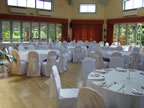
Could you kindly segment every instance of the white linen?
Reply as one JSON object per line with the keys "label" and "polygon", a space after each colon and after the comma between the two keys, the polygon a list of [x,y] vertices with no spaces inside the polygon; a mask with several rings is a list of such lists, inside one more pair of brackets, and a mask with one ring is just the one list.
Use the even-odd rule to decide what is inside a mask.
{"label": "white linen", "polygon": [[[57,53],[57,55],[59,55],[59,51],[57,50],[47,49],[49,50],[41,50],[37,49],[39,50],[33,50],[33,51],[37,52],[39,56],[39,60],[40,62],[48,58],[47,57],[47,56],[50,51],[56,51]],[[31,50],[27,50],[25,51],[19,51],[20,59],[23,60],[28,61],[28,54]]]}

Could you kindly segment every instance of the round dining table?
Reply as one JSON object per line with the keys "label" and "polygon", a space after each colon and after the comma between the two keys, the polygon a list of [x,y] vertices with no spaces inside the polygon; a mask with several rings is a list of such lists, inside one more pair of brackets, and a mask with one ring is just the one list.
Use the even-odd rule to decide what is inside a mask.
{"label": "round dining table", "polygon": [[[106,100],[107,103],[109,107],[108,108],[112,107],[111,105],[115,106],[116,108],[144,108],[144,72],[142,71],[132,69],[114,68],[110,68],[106,69],[102,69],[96,70],[88,75],[88,82],[87,86],[97,90],[98,91],[103,95]],[[133,107],[132,106],[133,104]]]}

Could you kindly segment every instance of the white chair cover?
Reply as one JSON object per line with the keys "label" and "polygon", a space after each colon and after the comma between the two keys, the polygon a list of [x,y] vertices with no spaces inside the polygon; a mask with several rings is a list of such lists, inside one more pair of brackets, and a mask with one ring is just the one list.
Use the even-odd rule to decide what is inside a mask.
{"label": "white chair cover", "polygon": [[73,62],[81,62],[82,60],[82,56],[83,56],[82,52],[82,48],[80,46],[76,46],[73,53]]}
{"label": "white chair cover", "polygon": [[87,80],[88,76],[89,73],[95,71],[96,67],[95,66],[95,59],[89,58],[91,57],[87,57],[83,59],[82,62],[82,71],[84,80]]}
{"label": "white chair cover", "polygon": [[31,45],[31,44],[27,46],[28,50],[35,50],[35,49],[34,45]]}
{"label": "white chair cover", "polygon": [[47,50],[48,49],[48,45],[44,44],[40,45],[38,45],[38,49]]}
{"label": "white chair cover", "polygon": [[124,68],[124,61],[123,57],[114,56],[110,58],[109,68],[114,68],[119,67]]}
{"label": "white chair cover", "polygon": [[81,108],[106,108],[106,106],[103,98],[102,95],[95,90],[91,88],[80,88],[80,90],[78,96],[78,106],[76,107]]}
{"label": "white chair cover", "polygon": [[52,72],[52,65],[53,67],[56,63],[56,58],[55,57],[50,55],[49,57],[49,55],[48,53],[47,60],[46,62],[42,62],[42,74],[46,76],[50,76],[50,75]]}
{"label": "white chair cover", "polygon": [[58,69],[60,73],[67,71],[68,66],[67,65],[67,58],[65,54],[62,54],[60,57],[60,59],[58,65]]}
{"label": "white chair cover", "polygon": [[131,44],[128,49],[129,52],[132,52],[133,48],[133,46]]}
{"label": "white chair cover", "polygon": [[40,68],[39,57],[38,53],[34,51],[30,51],[28,54],[28,63],[27,76],[40,76]]}
{"label": "white chair cover", "polygon": [[138,47],[134,47],[132,52],[140,53],[138,52],[140,52],[140,48]]}
{"label": "white chair cover", "polygon": [[8,49],[8,51],[11,55],[13,48],[14,47],[9,46]]}
{"label": "white chair cover", "polygon": [[50,98],[56,99],[52,96],[56,96],[57,102],[57,108],[77,108],[77,98],[79,90],[80,89],[73,89],[75,88],[67,89],[62,89],[60,77],[56,66],[53,66],[52,71],[53,69],[53,74],[52,72],[51,77],[50,92]]}
{"label": "white chair cover", "polygon": [[122,54],[119,52],[113,52],[112,54],[112,58],[114,56],[122,57]]}
{"label": "white chair cover", "polygon": [[21,45],[19,46],[18,47],[18,51],[24,51],[26,49]]}
{"label": "white chair cover", "polygon": [[24,61],[21,61],[19,56],[19,52],[18,54],[17,50],[13,49],[15,50],[12,50],[12,56],[14,56],[15,57],[17,61],[16,62],[12,62],[11,68],[12,70],[12,74],[22,75],[26,73],[27,65],[28,64]]}
{"label": "white chair cover", "polygon": [[105,46],[109,46],[109,43],[107,42],[106,41]]}

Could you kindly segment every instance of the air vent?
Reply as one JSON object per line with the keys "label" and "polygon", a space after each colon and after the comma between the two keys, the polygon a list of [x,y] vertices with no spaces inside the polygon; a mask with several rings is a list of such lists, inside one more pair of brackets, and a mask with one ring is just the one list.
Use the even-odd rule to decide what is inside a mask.
{"label": "air vent", "polygon": [[138,11],[136,10],[132,10],[128,11],[124,11],[123,13],[123,16],[127,17],[130,16],[137,16],[138,15]]}
{"label": "air vent", "polygon": [[25,14],[26,13],[26,9],[20,8],[10,8],[10,12],[12,13],[16,13]]}
{"label": "air vent", "polygon": [[52,14],[52,12],[48,11],[40,11],[39,9],[38,14],[38,15],[47,16],[51,16]]}

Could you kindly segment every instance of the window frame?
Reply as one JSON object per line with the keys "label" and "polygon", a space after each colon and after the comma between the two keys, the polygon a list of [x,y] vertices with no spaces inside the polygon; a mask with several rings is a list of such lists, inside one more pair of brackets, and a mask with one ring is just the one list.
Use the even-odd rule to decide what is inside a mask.
{"label": "window frame", "polygon": [[[122,10],[125,11],[137,10],[138,8],[126,9],[125,10],[126,6],[126,0],[122,0],[122,5],[123,3],[122,8]],[[140,8],[144,8],[144,0],[142,2],[142,7],[138,7]]]}
{"label": "window frame", "polygon": [[[47,11],[53,11],[54,9],[54,1],[52,0],[47,1],[50,2],[51,2],[51,10],[46,9],[45,10],[43,5],[43,9],[38,8],[36,7],[37,5],[37,0],[35,0],[35,7],[34,8],[32,7],[27,7],[27,0],[26,1],[26,7],[18,6],[18,0],[17,1],[17,6],[14,6],[8,5],[8,0],[6,0],[6,5],[9,7],[20,8],[29,9],[33,9]],[[44,6],[44,3],[43,4]]]}
{"label": "window frame", "polygon": [[[97,11],[97,4],[95,3],[80,3],[78,7],[78,12],[81,14],[95,14]],[[95,12],[80,12],[80,5],[84,5],[82,4],[88,5],[92,5],[90,4],[95,5]]]}

